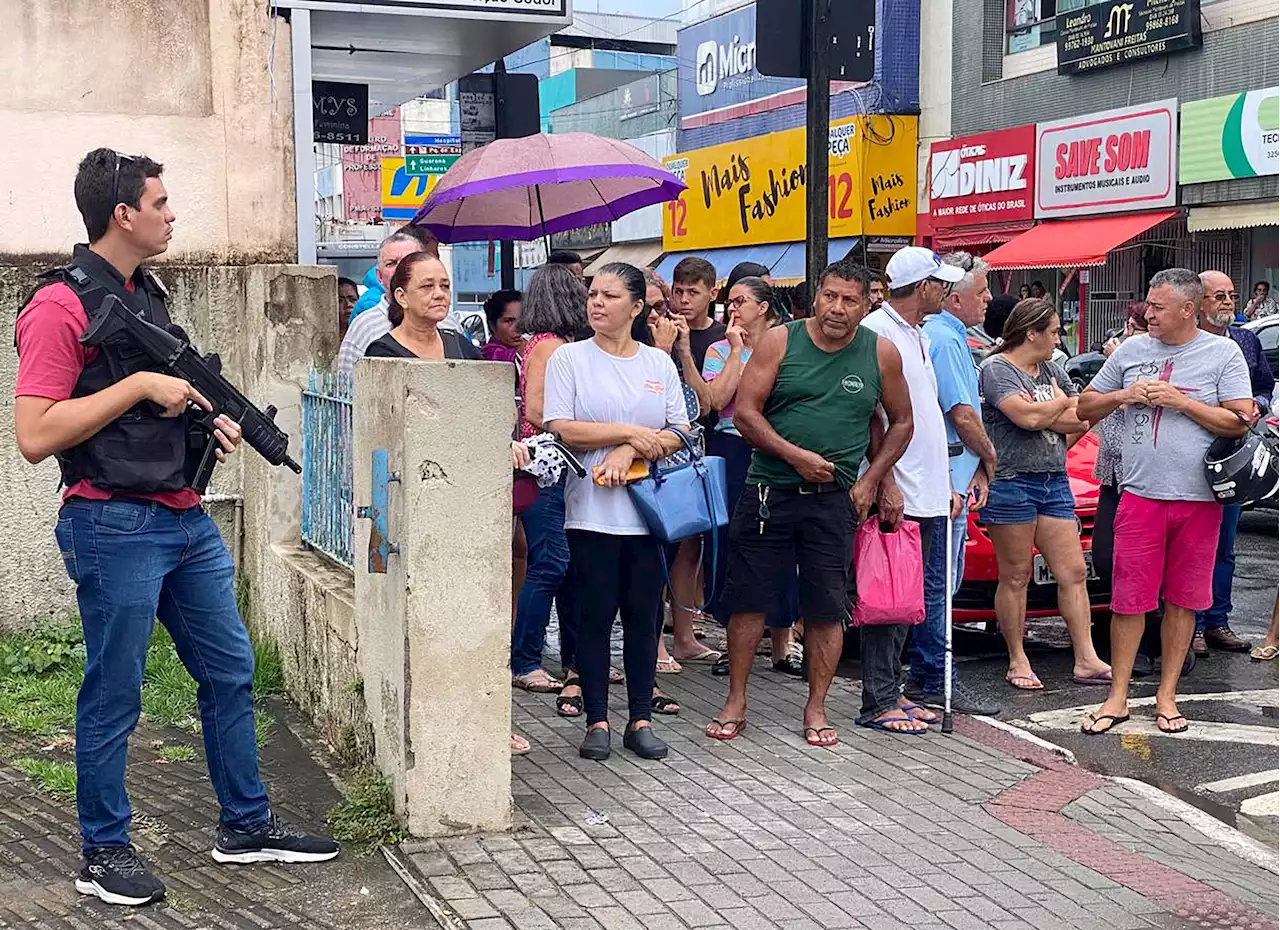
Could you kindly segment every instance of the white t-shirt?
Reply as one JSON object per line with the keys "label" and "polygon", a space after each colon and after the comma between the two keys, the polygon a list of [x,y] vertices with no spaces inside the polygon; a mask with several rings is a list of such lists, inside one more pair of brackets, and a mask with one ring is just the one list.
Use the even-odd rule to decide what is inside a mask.
{"label": "white t-shirt", "polygon": [[[600,349],[593,339],[561,346],[553,352],[547,364],[543,416],[545,423],[560,420],[623,424],[659,429],[668,426],[688,427],[689,421],[679,374],[670,356],[660,350],[640,344],[635,355],[625,359],[613,356]],[[566,528],[616,535],[648,535],[648,529],[631,500],[627,488],[602,488],[593,481],[593,468],[603,462],[612,448],[589,451],[580,457],[588,473],[582,480],[570,472],[565,487]]]}
{"label": "white t-shirt", "polygon": [[929,353],[927,339],[920,329],[907,323],[886,301],[860,323],[894,343],[902,359],[903,372],[909,388],[914,424],[913,436],[894,469],[894,478],[904,497],[906,514],[917,517],[946,517],[950,510],[950,481],[945,419],[938,401],[937,380]]}

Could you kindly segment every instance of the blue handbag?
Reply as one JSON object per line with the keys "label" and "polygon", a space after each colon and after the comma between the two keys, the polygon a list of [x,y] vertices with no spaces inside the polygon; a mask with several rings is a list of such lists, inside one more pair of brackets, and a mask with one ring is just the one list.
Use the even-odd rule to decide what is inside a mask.
{"label": "blue handbag", "polygon": [[649,476],[628,485],[631,498],[650,532],[659,542],[670,543],[704,534],[729,522],[724,458],[699,454],[688,434],[680,430],[668,428],[682,439],[685,455],[680,463],[666,466],[655,464]]}

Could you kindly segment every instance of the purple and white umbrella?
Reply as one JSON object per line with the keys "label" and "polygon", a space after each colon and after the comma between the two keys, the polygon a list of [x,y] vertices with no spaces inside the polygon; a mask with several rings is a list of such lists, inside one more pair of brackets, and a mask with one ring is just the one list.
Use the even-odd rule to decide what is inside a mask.
{"label": "purple and white umbrella", "polygon": [[495,240],[534,240],[564,231],[611,221],[644,207],[676,199],[687,185],[646,154],[624,142],[581,132],[498,140],[463,156],[444,174],[411,222],[426,229],[444,243]]}

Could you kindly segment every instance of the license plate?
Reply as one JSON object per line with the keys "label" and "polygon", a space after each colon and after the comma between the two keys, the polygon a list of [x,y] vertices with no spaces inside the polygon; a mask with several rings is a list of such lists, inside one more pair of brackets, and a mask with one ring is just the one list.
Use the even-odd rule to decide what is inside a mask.
{"label": "license plate", "polygon": [[[1035,555],[1034,560],[1034,582],[1038,585],[1056,584],[1056,579],[1042,555]],[[1086,574],[1087,580],[1095,580],[1099,577],[1095,568],[1091,551],[1085,551],[1084,555],[1086,566]]]}

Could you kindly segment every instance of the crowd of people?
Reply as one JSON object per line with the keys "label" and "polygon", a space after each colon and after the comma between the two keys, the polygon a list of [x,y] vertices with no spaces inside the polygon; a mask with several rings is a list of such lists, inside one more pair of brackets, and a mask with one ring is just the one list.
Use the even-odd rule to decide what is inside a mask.
{"label": "crowd of people", "polygon": [[[808,681],[802,729],[811,746],[832,746],[840,735],[824,706],[856,602],[855,528],[871,518],[890,531],[908,520],[919,527],[925,620],[860,628],[863,706],[855,724],[895,735],[920,735],[938,720],[946,674],[946,594],[961,584],[970,511],[990,538],[999,568],[994,609],[1008,652],[1007,683],[1018,691],[1044,688],[1025,648],[1028,587],[1049,572],[1073,651],[1072,684],[1109,688],[1109,697],[1081,728],[1097,734],[1125,721],[1129,679],[1161,668],[1158,726],[1169,733],[1187,727],[1174,702],[1177,682],[1199,651],[1250,649],[1228,626],[1238,507],[1216,502],[1202,460],[1214,438],[1241,436],[1269,406],[1275,381],[1255,336],[1233,324],[1238,299],[1226,274],[1170,269],[1153,278],[1147,300],[1129,307],[1124,332],[1106,346],[1103,370],[1082,393],[1061,365],[1062,318],[1038,281],[1014,295],[992,296],[993,275],[979,257],[906,246],[890,259],[883,274],[847,259],[832,264],[818,282],[782,298],[766,267],[743,262],[726,276],[701,257],[681,260],[668,283],[652,271],[611,263],[587,279],[577,254],[558,251],[519,291],[497,291],[485,305],[489,341],[475,347],[449,318],[449,281],[431,243],[409,229],[384,241],[376,268],[381,297],[353,318],[337,366],[348,373],[360,356],[484,359],[514,364],[519,423],[512,463],[520,469],[541,437],[553,435],[581,458],[585,477],[566,471],[538,490],[514,521],[512,686],[553,696],[558,715],[585,718],[584,759],[609,756],[608,687],[625,682],[628,700],[623,745],[645,759],[668,752],[650,721],[681,710],[657,683],[699,664],[729,678],[727,698],[705,735],[734,740],[747,729],[750,670],[767,631],[773,670]],[[653,541],[625,486],[683,447],[682,431],[725,462],[729,526],[667,547]],[[1088,582],[1091,576],[1067,470],[1068,451],[1092,429],[1098,438],[1099,499],[1091,567],[1112,589],[1111,665],[1097,652]],[[961,713],[997,715],[1001,704],[954,677],[951,707]],[[560,674],[545,669],[543,655],[553,609],[559,625]],[[726,654],[705,646],[697,630],[711,620],[728,628]],[[976,361],[969,334],[983,325],[997,343]],[[611,634],[618,617],[623,631],[622,669],[611,664]],[[1173,572],[1165,554],[1176,551],[1195,568]],[[1251,305],[1264,306],[1267,293],[1257,287]]]}

